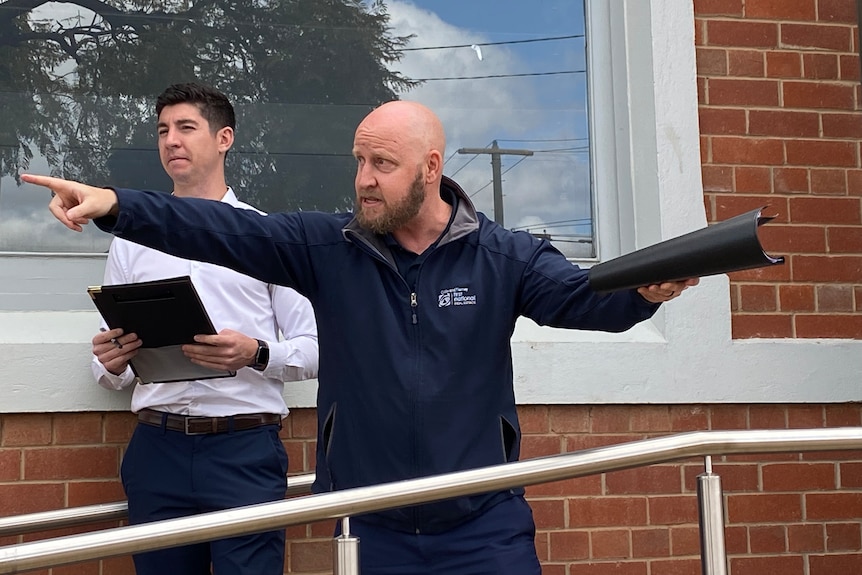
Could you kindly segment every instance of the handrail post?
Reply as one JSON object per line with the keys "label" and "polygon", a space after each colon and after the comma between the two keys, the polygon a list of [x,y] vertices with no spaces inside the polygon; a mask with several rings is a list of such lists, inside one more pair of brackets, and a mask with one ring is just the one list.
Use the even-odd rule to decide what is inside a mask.
{"label": "handrail post", "polygon": [[345,517],[341,519],[342,525],[342,533],[333,539],[333,551],[334,575],[359,575],[360,571],[359,566],[359,538],[350,534],[349,523],[349,517]]}
{"label": "handrail post", "polygon": [[697,476],[697,493],[699,508],[699,522],[700,526],[702,570],[703,575],[727,575],[727,563],[724,528],[723,497],[720,476],[712,472],[711,456],[705,456],[705,472]]}

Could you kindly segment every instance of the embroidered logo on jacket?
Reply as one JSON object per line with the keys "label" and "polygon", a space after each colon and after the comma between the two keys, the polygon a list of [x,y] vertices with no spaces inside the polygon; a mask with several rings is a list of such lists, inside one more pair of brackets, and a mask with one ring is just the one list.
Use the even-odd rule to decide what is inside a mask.
{"label": "embroidered logo on jacket", "polygon": [[456,287],[442,290],[438,296],[438,307],[469,305],[476,305],[476,295],[469,295],[469,288]]}

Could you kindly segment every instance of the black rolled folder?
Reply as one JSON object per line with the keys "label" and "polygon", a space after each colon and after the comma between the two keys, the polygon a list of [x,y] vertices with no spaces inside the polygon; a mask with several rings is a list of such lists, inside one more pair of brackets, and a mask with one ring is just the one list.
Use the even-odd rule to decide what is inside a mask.
{"label": "black rolled folder", "polygon": [[589,283],[592,289],[601,293],[637,288],[643,286],[775,265],[784,264],[784,258],[768,256],[761,246],[757,233],[758,227],[774,218],[774,216],[761,216],[762,207],[712,225],[647,247],[596,265],[589,269]]}

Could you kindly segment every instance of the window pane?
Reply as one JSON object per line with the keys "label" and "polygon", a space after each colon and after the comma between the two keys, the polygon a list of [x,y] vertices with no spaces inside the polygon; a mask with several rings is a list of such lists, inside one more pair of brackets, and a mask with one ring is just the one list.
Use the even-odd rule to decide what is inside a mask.
{"label": "window pane", "polygon": [[402,94],[402,98],[422,101],[441,115],[449,137],[445,173],[460,183],[479,209],[508,228],[526,230],[549,238],[569,257],[592,256],[592,210],[586,96],[584,3],[565,0],[534,2],[502,2],[491,0],[458,1],[420,0],[415,4],[387,3],[396,33],[413,35],[394,68],[413,80],[423,80],[420,85]]}
{"label": "window pane", "polygon": [[172,184],[162,171],[155,147],[154,99],[168,84],[196,79],[216,86],[232,97],[238,113],[237,141],[228,158],[228,180],[240,197],[268,211],[295,209],[344,210],[352,208],[354,162],[350,153],[354,127],[373,106],[393,98],[418,100],[441,115],[449,138],[444,172],[460,182],[479,208],[508,227],[546,236],[571,258],[593,256],[592,203],[586,97],[584,3],[570,0],[526,2],[421,0],[414,3],[343,0],[252,1],[239,6],[222,0],[199,4],[181,0],[109,0],[100,4],[47,3],[31,10],[32,3],[0,2],[0,16],[8,25],[0,27],[0,103],[8,119],[0,130],[0,251],[104,251],[110,238],[93,230],[74,235],[49,220],[45,191],[16,183],[15,176],[24,171],[53,174],[97,184],[168,190]]}

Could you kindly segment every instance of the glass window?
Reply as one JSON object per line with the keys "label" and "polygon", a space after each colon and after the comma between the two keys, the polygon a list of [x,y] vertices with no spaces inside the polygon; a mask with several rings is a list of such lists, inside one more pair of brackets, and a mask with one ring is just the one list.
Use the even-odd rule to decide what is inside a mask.
{"label": "glass window", "polygon": [[480,210],[507,228],[525,230],[550,239],[569,256],[592,256],[592,209],[586,95],[586,65],[583,3],[566,0],[516,3],[487,0],[468,2],[425,0],[415,4],[389,3],[393,26],[399,33],[411,35],[397,68],[409,79],[422,82],[403,94],[404,98],[416,99],[430,106],[442,116],[448,137],[445,173],[459,182]]}
{"label": "glass window", "polygon": [[105,252],[111,237],[92,229],[76,235],[56,224],[47,212],[45,191],[16,182],[20,172],[48,173],[91,183],[169,191],[171,184],[160,165],[156,149],[154,99],[168,84],[196,79],[214,85],[230,96],[238,112],[237,141],[228,158],[228,180],[241,198],[265,210],[347,210],[352,207],[354,161],[351,156],[353,130],[373,105],[396,98],[421,101],[441,115],[448,137],[444,173],[455,178],[482,211],[505,226],[546,237],[572,258],[595,255],[588,124],[584,10],[583,1],[551,0],[534,2],[426,0],[415,1],[301,0],[293,2],[256,0],[240,5],[220,0],[198,4],[184,0],[107,0],[96,3],[18,3],[10,0],[0,3],[0,106],[5,111],[0,131],[0,252]]}

